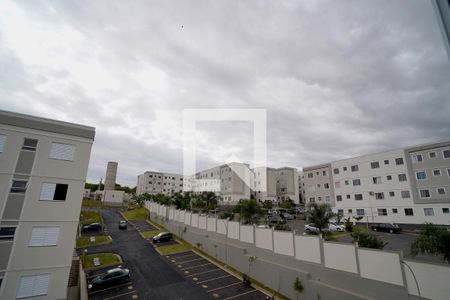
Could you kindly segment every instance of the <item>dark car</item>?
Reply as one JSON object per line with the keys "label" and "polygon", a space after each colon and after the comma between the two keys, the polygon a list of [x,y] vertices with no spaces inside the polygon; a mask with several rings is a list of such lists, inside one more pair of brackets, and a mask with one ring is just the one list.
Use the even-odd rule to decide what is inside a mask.
{"label": "dark car", "polygon": [[398,225],[394,224],[387,223],[384,223],[380,224],[375,224],[371,226],[371,229],[374,231],[380,231],[392,233],[400,233],[401,229]]}
{"label": "dark car", "polygon": [[127,221],[125,220],[120,220],[119,223],[119,229],[127,229]]}
{"label": "dark car", "polygon": [[267,218],[268,222],[273,223],[286,223],[286,222],[285,218],[278,214],[272,214],[274,215],[269,215]]}
{"label": "dark car", "polygon": [[116,268],[108,270],[105,274],[103,274],[95,277],[88,285],[88,289],[91,290],[99,289],[109,287],[123,283],[129,280],[130,279],[129,270],[127,269],[117,268]]}
{"label": "dark car", "polygon": [[102,224],[98,223],[92,223],[90,224],[84,225],[82,228],[82,232],[94,231],[98,231],[102,230]]}
{"label": "dark car", "polygon": [[173,237],[172,233],[166,232],[162,232],[157,235],[158,236],[153,237],[153,243],[156,243],[167,242],[173,239]]}

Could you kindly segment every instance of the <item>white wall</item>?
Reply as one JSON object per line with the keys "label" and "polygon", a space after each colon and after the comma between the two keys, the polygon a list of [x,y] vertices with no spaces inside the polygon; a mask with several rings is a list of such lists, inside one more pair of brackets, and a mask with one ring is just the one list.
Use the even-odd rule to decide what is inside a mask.
{"label": "white wall", "polygon": [[192,213],[191,222],[191,226],[196,227],[198,227],[198,221],[199,215],[194,213],[193,215]]}
{"label": "white wall", "polygon": [[178,221],[181,222],[185,222],[185,211],[183,210],[179,212],[179,216]]}
{"label": "white wall", "polygon": [[228,223],[228,237],[234,239],[239,239],[239,222],[235,222],[231,221],[229,222]]}
{"label": "white wall", "polygon": [[216,218],[214,217],[208,217],[207,220],[207,230],[209,231],[216,232],[217,228],[216,223]]}
{"label": "white wall", "polygon": [[207,227],[207,217],[205,216],[199,216],[198,223],[198,227],[202,229],[206,229]]}
{"label": "white wall", "polygon": [[272,229],[256,228],[255,231],[255,241],[256,247],[257,247],[265,249],[272,250],[272,240],[273,238],[272,233]]}
{"label": "white wall", "polygon": [[325,266],[329,268],[350,272],[357,273],[357,266],[356,259],[355,246],[353,245],[324,242],[324,248]]}
{"label": "white wall", "polygon": [[218,219],[217,222],[217,232],[221,234],[226,234],[227,230],[226,228],[228,221],[223,219]]}
{"label": "white wall", "polygon": [[169,218],[170,220],[174,220],[174,217],[175,209],[171,208],[169,210]]}
{"label": "white wall", "polygon": [[254,233],[253,235],[254,226],[245,225],[241,225],[240,228],[240,241],[241,241],[245,242],[254,244]]}
{"label": "white wall", "polygon": [[398,253],[394,253],[364,249],[358,249],[359,264],[360,268],[360,272],[361,276],[367,278],[386,282],[403,286],[404,283],[403,280],[400,262],[400,258]]}
{"label": "white wall", "polygon": [[320,246],[320,241],[318,236],[299,236],[295,235],[295,255],[296,259],[311,262],[317,263],[321,263]]}
{"label": "white wall", "polygon": [[186,225],[190,225],[191,219],[191,213],[189,212],[185,212],[185,217],[184,222]]}
{"label": "white wall", "polygon": [[273,237],[274,239],[274,252],[281,254],[292,256],[294,256],[294,245],[293,243],[294,239],[293,234],[292,232],[278,231],[274,231]]}
{"label": "white wall", "polygon": [[[419,285],[421,296],[427,298],[435,300],[446,300],[450,299],[450,266],[443,266],[432,264],[421,263],[410,261],[405,261],[412,269]],[[406,280],[409,293],[418,296],[418,293],[415,281],[409,269],[405,267]]]}

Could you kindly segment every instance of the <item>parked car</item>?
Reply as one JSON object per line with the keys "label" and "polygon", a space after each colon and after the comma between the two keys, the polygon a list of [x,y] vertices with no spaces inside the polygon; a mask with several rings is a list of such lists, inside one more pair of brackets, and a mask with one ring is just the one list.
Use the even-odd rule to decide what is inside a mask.
{"label": "parked car", "polygon": [[154,237],[153,238],[153,243],[156,243],[167,242],[173,239],[173,237],[172,233],[166,232],[162,232],[160,233]]}
{"label": "parked car", "polygon": [[94,277],[88,285],[88,289],[91,290],[99,289],[113,286],[118,285],[129,280],[130,278],[129,269],[115,268],[109,270],[104,274]]}
{"label": "parked car", "polygon": [[295,218],[294,215],[291,214],[287,212],[280,214],[282,215],[284,219],[289,220],[293,220]]}
{"label": "parked car", "polygon": [[396,224],[386,223],[379,223],[381,224],[377,224],[371,225],[371,229],[374,231],[380,231],[392,233],[399,233],[401,232],[401,228]]}
{"label": "parked car", "polygon": [[319,230],[316,226],[316,224],[312,223],[308,224],[305,224],[304,227],[305,231],[310,232],[319,232]]}
{"label": "parked car", "polygon": [[94,231],[98,231],[102,230],[102,224],[100,223],[92,223],[90,224],[84,225],[82,228],[82,232]]}
{"label": "parked car", "polygon": [[275,215],[269,215],[267,218],[268,222],[273,223],[286,223],[286,220],[281,216],[277,214],[273,214]]}
{"label": "parked car", "polygon": [[304,212],[306,211],[305,207],[296,207],[295,209],[298,214],[306,213]]}
{"label": "parked car", "polygon": [[127,229],[127,221],[125,220],[120,220],[119,223],[119,229]]}
{"label": "parked car", "polygon": [[328,228],[330,231],[334,231],[343,232],[345,231],[345,226],[343,225],[338,224],[333,222],[329,222]]}

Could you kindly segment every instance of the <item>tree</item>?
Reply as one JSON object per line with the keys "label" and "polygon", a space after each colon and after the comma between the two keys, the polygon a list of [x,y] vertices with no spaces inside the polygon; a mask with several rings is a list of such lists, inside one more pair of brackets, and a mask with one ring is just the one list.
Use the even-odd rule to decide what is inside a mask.
{"label": "tree", "polygon": [[428,253],[434,255],[440,255],[448,264],[450,261],[450,232],[444,227],[437,226],[431,223],[425,223],[422,227],[420,234],[415,241],[411,244],[411,253],[414,257],[420,253]]}
{"label": "tree", "polygon": [[241,199],[238,204],[235,208],[234,212],[239,213],[240,213],[240,217],[244,224],[252,223],[262,212],[261,208],[256,201],[257,200],[251,199]]}
{"label": "tree", "polygon": [[316,226],[321,234],[322,232],[323,234],[323,229],[327,228],[329,223],[329,221],[334,215],[332,211],[330,206],[327,204],[318,204],[314,202],[308,203],[307,218],[308,222],[316,224]]}
{"label": "tree", "polygon": [[353,230],[353,225],[350,217],[349,217],[345,219],[345,230],[348,232],[352,232]]}
{"label": "tree", "polygon": [[131,198],[138,207],[143,207],[145,202],[145,196],[141,194],[141,195],[132,194]]}
{"label": "tree", "polygon": [[280,208],[289,209],[291,209],[295,207],[295,203],[289,198],[287,199],[282,201],[279,205]]}
{"label": "tree", "polygon": [[388,243],[389,242],[384,242],[378,238],[375,234],[362,231],[358,229],[355,229],[351,234],[352,237],[354,242],[357,242],[360,247],[369,248],[379,249],[383,249]]}
{"label": "tree", "polygon": [[297,298],[298,300],[298,295],[300,292],[301,294],[304,289],[302,282],[300,281],[298,277],[297,276],[294,282],[293,287],[293,288],[297,293]]}
{"label": "tree", "polygon": [[263,205],[263,208],[268,209],[272,209],[273,207],[273,202],[269,200],[265,200],[262,205]]}

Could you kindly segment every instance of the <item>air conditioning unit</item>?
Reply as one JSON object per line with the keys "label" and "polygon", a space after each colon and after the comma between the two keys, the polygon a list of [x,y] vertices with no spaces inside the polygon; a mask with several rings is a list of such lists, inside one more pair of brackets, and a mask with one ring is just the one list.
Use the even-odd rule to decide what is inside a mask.
{"label": "air conditioning unit", "polygon": [[374,192],[372,191],[368,193],[370,194],[369,195],[373,196],[374,194]]}

